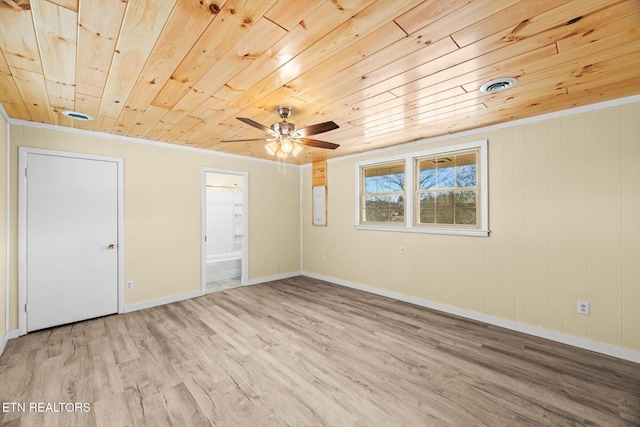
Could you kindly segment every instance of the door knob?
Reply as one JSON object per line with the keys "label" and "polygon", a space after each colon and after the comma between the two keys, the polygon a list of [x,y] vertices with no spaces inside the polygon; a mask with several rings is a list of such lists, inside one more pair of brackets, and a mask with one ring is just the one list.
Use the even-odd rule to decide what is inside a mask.
{"label": "door knob", "polygon": [[115,247],[115,244],[110,244],[108,247],[108,249],[112,250],[115,249],[116,245]]}

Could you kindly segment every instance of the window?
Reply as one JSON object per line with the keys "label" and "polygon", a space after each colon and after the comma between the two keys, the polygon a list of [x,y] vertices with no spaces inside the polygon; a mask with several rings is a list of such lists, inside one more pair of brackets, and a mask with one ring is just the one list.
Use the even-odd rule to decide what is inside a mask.
{"label": "window", "polygon": [[383,159],[379,163],[361,162],[355,166],[358,175],[357,202],[359,206],[356,222],[356,228],[411,232],[488,236],[487,159],[487,141],[479,141],[444,148],[414,153],[400,157]]}
{"label": "window", "polygon": [[404,224],[405,220],[405,167],[404,162],[363,167],[361,188],[363,189],[361,204],[363,210],[362,215],[362,223],[369,223]]}
{"label": "window", "polygon": [[477,198],[478,194],[477,179],[477,150],[469,152],[448,153],[416,159],[416,206],[418,211],[416,217],[415,225],[451,225],[475,227],[478,223]]}

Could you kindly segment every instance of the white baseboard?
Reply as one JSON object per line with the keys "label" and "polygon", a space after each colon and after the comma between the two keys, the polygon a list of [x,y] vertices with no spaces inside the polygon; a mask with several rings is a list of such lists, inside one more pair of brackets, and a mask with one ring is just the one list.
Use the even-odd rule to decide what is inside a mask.
{"label": "white baseboard", "polygon": [[124,313],[127,313],[135,311],[167,304],[184,300],[197,297],[202,296],[202,293],[199,289],[198,291],[194,291],[170,296],[157,299],[140,302],[141,303],[128,304],[124,306]]}
{"label": "white baseboard", "polygon": [[640,352],[563,333],[529,325],[502,318],[439,303],[369,286],[311,272],[304,271],[300,274],[313,278],[387,297],[447,313],[531,335],[603,354],[631,361],[640,364]]}
{"label": "white baseboard", "polygon": [[[167,304],[201,296],[203,295],[202,290],[194,291],[170,296],[138,303],[130,304],[125,304],[123,313],[126,313]],[[294,277],[301,275],[301,271],[298,271],[263,277],[249,280],[246,284],[247,286]]]}
{"label": "white baseboard", "polygon": [[19,331],[18,329],[14,329],[5,332],[0,343],[0,355],[1,357],[3,353],[6,346],[7,342],[11,339],[19,337]]}
{"label": "white baseboard", "polygon": [[296,271],[294,272],[290,272],[276,275],[268,276],[263,277],[249,280],[246,285],[253,285],[279,280],[286,279],[302,275],[302,271]]}

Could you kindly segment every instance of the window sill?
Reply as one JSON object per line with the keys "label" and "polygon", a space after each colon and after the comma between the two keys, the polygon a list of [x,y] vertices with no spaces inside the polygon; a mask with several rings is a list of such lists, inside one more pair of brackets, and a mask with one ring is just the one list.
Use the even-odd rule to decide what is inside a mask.
{"label": "window sill", "polygon": [[415,227],[393,226],[367,225],[355,225],[356,230],[388,231],[395,232],[419,233],[424,234],[455,235],[481,237],[488,237],[491,230],[465,229],[432,228]]}

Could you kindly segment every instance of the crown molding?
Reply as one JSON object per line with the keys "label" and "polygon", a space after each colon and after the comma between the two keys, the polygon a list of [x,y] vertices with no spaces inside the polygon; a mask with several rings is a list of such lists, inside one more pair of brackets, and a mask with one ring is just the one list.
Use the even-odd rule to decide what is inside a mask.
{"label": "crown molding", "polygon": [[[267,163],[272,164],[277,162],[273,160],[262,159],[234,154],[221,152],[199,148],[149,140],[142,138],[132,137],[82,129],[71,128],[57,125],[35,122],[19,119],[13,119],[9,118],[8,123],[10,124],[32,128],[48,130],[103,138],[125,142],[147,145],[158,147],[190,152],[207,155],[245,160],[262,163]],[[287,164],[287,167],[300,168],[300,165],[291,164]]]}
{"label": "crown molding", "polygon": [[[480,133],[484,133],[538,122],[588,112],[640,102],[640,95],[635,95],[630,97],[621,98],[569,109],[516,120],[450,134],[408,142],[364,152],[328,159],[327,162],[334,162],[369,156],[401,149],[409,148],[426,144],[440,142],[462,137],[476,135]],[[310,164],[306,164],[301,167],[310,167]]]}
{"label": "crown molding", "polygon": [[[569,109],[516,120],[441,136],[413,141],[373,150],[330,159],[326,161],[331,162],[353,159],[426,144],[444,141],[467,136],[475,135],[479,133],[488,132],[567,116],[640,102],[640,94],[629,97],[621,98]],[[9,118],[4,109],[0,103],[0,115],[4,117],[7,123],[23,126],[70,133],[102,137],[126,142],[135,143],[211,155],[260,162],[273,163],[277,160],[268,160],[233,154],[155,141],[132,137],[87,130],[63,127],[62,126]],[[290,167],[299,169],[311,167],[311,162],[303,165],[289,164]]]}

